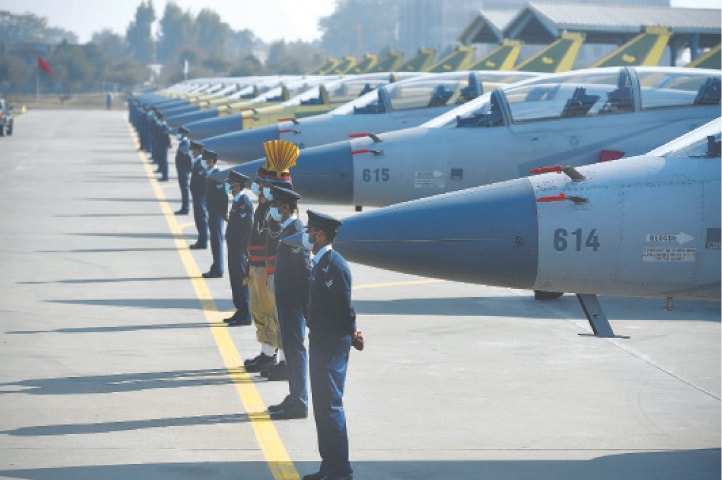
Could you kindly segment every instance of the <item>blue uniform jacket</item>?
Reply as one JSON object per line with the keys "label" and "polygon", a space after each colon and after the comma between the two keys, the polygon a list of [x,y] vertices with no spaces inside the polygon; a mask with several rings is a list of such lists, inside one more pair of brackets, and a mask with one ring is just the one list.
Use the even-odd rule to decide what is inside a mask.
{"label": "blue uniform jacket", "polygon": [[225,234],[229,257],[235,258],[247,256],[247,251],[253,218],[253,207],[249,198],[246,194],[242,194],[238,201],[234,201],[231,208]]}
{"label": "blue uniform jacket", "polygon": [[193,196],[194,201],[197,201],[205,197],[206,193],[206,182],[207,170],[202,165],[200,155],[194,162],[192,167],[190,185],[191,192]]}
{"label": "blue uniform jacket", "polygon": [[356,331],[355,312],[351,305],[351,290],[352,278],[350,270],[344,258],[334,250],[328,250],[313,268],[310,280],[309,311],[308,326],[315,339],[326,338],[330,339],[352,334]]}
{"label": "blue uniform jacket", "polygon": [[225,183],[209,179],[207,179],[206,194],[206,203],[209,219],[214,218],[223,217],[224,221],[228,210],[228,195],[225,188]]}
{"label": "blue uniform jacket", "polygon": [[305,248],[291,246],[279,240],[303,231],[303,224],[298,218],[288,225],[280,232],[276,259],[274,280],[276,304],[282,307],[304,307],[308,304],[309,296],[309,280],[312,268],[309,253]]}
{"label": "blue uniform jacket", "polygon": [[192,167],[192,160],[191,153],[189,150],[190,144],[189,140],[184,136],[180,141],[176,152],[175,161],[176,166],[179,172],[190,172]]}

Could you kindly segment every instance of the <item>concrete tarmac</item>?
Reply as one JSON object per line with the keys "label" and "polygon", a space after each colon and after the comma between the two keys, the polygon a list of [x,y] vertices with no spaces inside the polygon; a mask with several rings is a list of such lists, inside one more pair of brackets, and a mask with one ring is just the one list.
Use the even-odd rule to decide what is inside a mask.
{"label": "concrete tarmac", "polygon": [[[319,469],[313,414],[306,420],[269,421],[265,407],[280,402],[288,391],[286,382],[269,382],[240,368],[243,360],[259,353],[254,327],[225,327],[221,320],[232,310],[228,278],[204,280],[200,276],[211,264],[210,250],[188,250],[195,237],[192,216],[175,216],[180,197],[172,165],[170,182],[158,182],[146,155],[139,152],[124,111],[31,111],[15,120],[14,135],[0,139],[1,276],[0,281],[0,478],[39,480],[157,479],[295,479]],[[352,351],[345,397],[354,479],[670,479],[720,479],[720,304],[678,300],[669,312],[663,300],[601,297],[601,301],[616,333],[630,338],[601,339],[582,335],[591,331],[574,296],[544,302],[534,301],[530,292],[425,279],[352,264],[354,305],[368,345],[363,352]],[[350,206],[301,204],[303,221],[308,207],[342,217],[354,214]]]}

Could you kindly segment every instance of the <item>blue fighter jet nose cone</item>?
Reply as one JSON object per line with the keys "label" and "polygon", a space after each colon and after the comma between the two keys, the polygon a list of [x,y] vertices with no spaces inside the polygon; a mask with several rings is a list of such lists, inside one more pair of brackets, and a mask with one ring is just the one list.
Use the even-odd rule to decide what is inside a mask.
{"label": "blue fighter jet nose cone", "polygon": [[345,218],[334,242],[334,247],[350,261],[411,274],[469,282],[518,288],[532,288],[536,275],[538,243],[536,204],[532,185],[527,179],[504,182],[501,187],[476,188],[404,203]]}

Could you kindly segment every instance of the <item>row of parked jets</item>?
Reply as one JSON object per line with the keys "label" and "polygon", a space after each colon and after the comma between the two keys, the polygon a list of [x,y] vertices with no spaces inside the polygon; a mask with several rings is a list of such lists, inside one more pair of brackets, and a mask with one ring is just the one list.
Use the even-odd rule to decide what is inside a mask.
{"label": "row of parked jets", "polygon": [[[136,95],[131,100],[162,113],[171,128],[182,127],[232,167],[219,173],[222,178],[230,169],[252,177],[265,160],[263,142],[279,139],[297,144],[301,152],[292,171],[294,187],[306,201],[325,201],[353,206],[360,212],[364,206],[382,207],[346,217],[334,246],[351,261],[402,272],[451,280],[534,290],[540,299],[566,292],[576,294],[596,336],[615,336],[596,295],[614,295],[720,301],[720,70],[664,67],[606,67],[547,74],[507,71],[467,71],[443,73],[381,73],[360,75],[293,78],[206,79],[178,84],[162,91]],[[229,102],[245,102],[249,106],[232,115]]]}

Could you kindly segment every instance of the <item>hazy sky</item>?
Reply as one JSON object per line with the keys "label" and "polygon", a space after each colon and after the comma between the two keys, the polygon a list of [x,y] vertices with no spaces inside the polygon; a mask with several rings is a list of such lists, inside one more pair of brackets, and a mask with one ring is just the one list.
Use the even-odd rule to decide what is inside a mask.
{"label": "hazy sky", "polygon": [[[219,14],[222,21],[229,24],[235,30],[249,29],[259,38],[266,42],[283,39],[287,41],[303,40],[308,41],[320,38],[318,27],[318,18],[332,14],[336,0],[172,0],[184,11],[190,11],[195,16],[202,8],[208,8]],[[78,37],[80,43],[87,43],[95,32],[108,28],[119,34],[124,35],[129,24],[134,20],[136,9],[142,0],[0,0],[0,10],[8,10],[13,13],[31,13],[48,19],[48,26],[61,28],[74,32]],[[157,19],[161,18],[165,9],[166,0],[152,0]]]}
{"label": "hazy sky", "polygon": [[[210,8],[219,14],[222,20],[227,23],[235,30],[250,29],[258,37],[266,42],[283,39],[287,41],[303,40],[308,41],[320,38],[318,27],[318,19],[333,13],[335,0],[174,0],[174,3],[185,11],[190,10],[194,16],[203,8]],[[28,12],[47,18],[49,26],[62,28],[74,32],[82,43],[87,43],[93,33],[108,28],[119,34],[124,35],[129,24],[134,18],[137,7],[142,0],[0,0],[0,10],[8,10],[15,14]],[[720,0],[672,0],[672,6],[687,7],[720,8]],[[162,17],[167,0],[153,0],[157,18]],[[623,0],[610,2],[624,4]]]}

